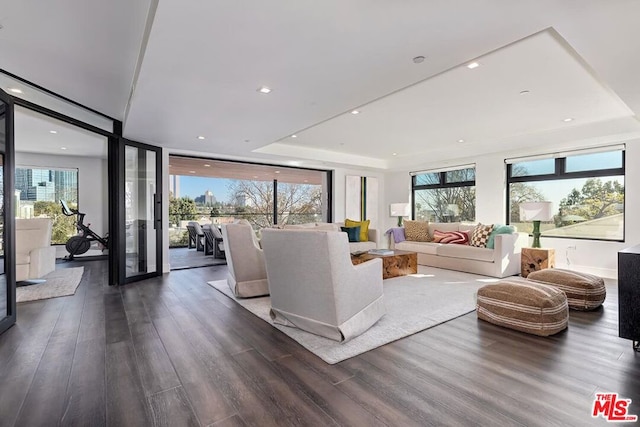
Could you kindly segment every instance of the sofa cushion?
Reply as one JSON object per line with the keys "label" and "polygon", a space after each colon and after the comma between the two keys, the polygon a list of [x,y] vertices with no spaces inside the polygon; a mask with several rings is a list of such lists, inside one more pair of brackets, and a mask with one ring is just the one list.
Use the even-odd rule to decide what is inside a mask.
{"label": "sofa cushion", "polygon": [[334,223],[316,223],[316,228],[315,226],[314,230],[319,231],[341,231],[341,227]]}
{"label": "sofa cushion", "polygon": [[445,245],[438,246],[436,253],[439,256],[444,256],[454,258],[466,259],[479,261],[490,262],[494,262],[494,250],[466,245]]}
{"label": "sofa cushion", "polygon": [[443,232],[436,230],[433,236],[433,241],[437,243],[450,244],[460,244],[467,245],[469,242],[469,236],[467,232],[453,231],[447,232]]}
{"label": "sofa cushion", "polygon": [[488,239],[486,247],[490,249],[494,249],[495,245],[495,236],[498,234],[511,234],[517,231],[515,226],[508,225],[494,224],[493,230],[491,232]]}
{"label": "sofa cushion", "polygon": [[414,241],[419,242],[430,242],[433,240],[429,232],[429,223],[425,221],[404,220],[404,224],[405,232],[405,236],[406,240]]}
{"label": "sofa cushion", "polygon": [[360,228],[361,227],[358,226],[354,227],[341,227],[341,230],[347,234],[349,242],[359,242],[360,240]]}
{"label": "sofa cushion", "polygon": [[489,225],[484,225],[479,223],[473,230],[470,241],[470,246],[485,248],[487,244],[489,236],[493,229],[493,224]]}
{"label": "sofa cushion", "polygon": [[395,244],[395,249],[416,252],[433,255],[436,255],[436,251],[438,247],[443,246],[439,243],[427,242],[418,242],[406,240],[406,241],[399,243]]}
{"label": "sofa cushion", "polygon": [[356,221],[348,219],[345,219],[345,226],[348,227],[360,226],[360,240],[361,242],[365,242],[369,240],[368,237],[368,229],[370,224],[370,220],[360,221]]}

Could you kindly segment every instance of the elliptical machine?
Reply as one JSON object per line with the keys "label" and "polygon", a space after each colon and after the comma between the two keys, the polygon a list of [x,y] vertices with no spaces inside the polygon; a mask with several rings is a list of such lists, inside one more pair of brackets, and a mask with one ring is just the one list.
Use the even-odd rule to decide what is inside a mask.
{"label": "elliptical machine", "polygon": [[70,216],[77,215],[76,227],[78,234],[69,238],[65,246],[66,249],[69,253],[68,259],[73,260],[75,255],[80,255],[85,253],[90,249],[91,245],[94,241],[97,241],[102,251],[108,248],[108,233],[103,238],[89,228],[90,224],[87,225],[83,224],[85,213],[81,213],[75,209],[70,209],[64,200],[60,200],[62,208],[62,213],[66,216]]}

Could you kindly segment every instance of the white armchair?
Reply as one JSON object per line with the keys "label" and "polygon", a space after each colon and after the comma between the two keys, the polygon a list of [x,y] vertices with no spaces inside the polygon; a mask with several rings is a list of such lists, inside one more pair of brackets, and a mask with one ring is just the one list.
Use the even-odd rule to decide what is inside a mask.
{"label": "white armchair", "polygon": [[244,224],[224,224],[222,228],[223,241],[229,274],[227,280],[230,288],[236,297],[251,297],[269,295],[269,289],[265,267],[263,252],[254,240],[255,236],[252,226]]}
{"label": "white armchair", "polygon": [[55,247],[51,246],[52,224],[52,219],[48,218],[36,218],[32,219],[16,219],[16,281],[21,281],[41,278],[45,275],[55,270],[55,262],[56,252]]}
{"label": "white armchair", "polygon": [[348,240],[346,233],[332,231],[263,229],[261,242],[264,250],[272,306],[270,314],[275,323],[294,327],[341,342],[347,341],[363,333],[377,322],[386,312],[383,299],[382,259],[374,259],[355,266],[351,263]]}

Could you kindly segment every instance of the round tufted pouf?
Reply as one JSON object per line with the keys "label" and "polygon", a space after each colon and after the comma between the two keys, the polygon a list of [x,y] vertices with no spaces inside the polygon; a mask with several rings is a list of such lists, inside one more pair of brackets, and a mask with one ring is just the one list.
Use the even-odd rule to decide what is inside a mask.
{"label": "round tufted pouf", "polygon": [[536,283],[521,279],[504,279],[498,282],[486,285],[479,289],[477,295],[477,317],[481,319],[497,325],[540,336],[547,336],[555,334],[565,329],[568,323],[568,308],[566,296],[564,292],[553,286]]}
{"label": "round tufted pouf", "polygon": [[606,297],[606,290],[604,280],[598,276],[569,270],[551,268],[553,269],[545,269],[533,272],[528,275],[527,280],[531,280],[537,282],[555,286],[566,293],[568,304],[570,309],[579,310],[592,310],[598,308],[604,301]]}

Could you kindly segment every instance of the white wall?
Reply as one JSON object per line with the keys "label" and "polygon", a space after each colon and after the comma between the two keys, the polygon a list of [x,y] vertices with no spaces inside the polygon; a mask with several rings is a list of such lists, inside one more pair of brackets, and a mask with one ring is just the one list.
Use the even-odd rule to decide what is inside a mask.
{"label": "white wall", "polygon": [[[617,278],[617,251],[640,243],[640,223],[637,219],[640,215],[640,167],[635,166],[640,164],[640,139],[620,142],[626,142],[625,212],[625,242],[609,242],[541,237],[542,246],[556,249],[556,267],[567,267],[567,254],[570,262],[570,268],[612,278]],[[480,157],[461,159],[457,162],[447,162],[447,166],[476,163],[476,220],[485,223],[504,223],[506,219],[506,170],[504,159],[513,155],[490,154]],[[404,201],[403,197],[409,200],[411,187],[410,170],[385,173],[385,197],[381,204],[388,207],[389,203]],[[425,170],[440,167],[437,163],[427,163],[411,170]],[[541,151],[530,151],[519,155],[547,154],[549,150],[540,149]],[[389,228],[394,226],[396,220],[389,218],[386,224]],[[573,246],[576,249],[566,249]]]}
{"label": "white wall", "polygon": [[376,215],[379,225],[377,226],[380,234],[386,230],[386,227],[380,232],[381,224],[385,224],[386,216],[388,216],[388,203],[386,210],[384,209],[385,189],[385,175],[381,172],[373,172],[369,170],[336,168],[333,172],[333,222],[343,222],[345,218],[346,204],[346,176],[350,175],[359,176],[374,177],[378,178],[378,208]]}
{"label": "white wall", "polygon": [[15,163],[17,167],[30,167],[78,169],[78,186],[79,208],[81,212],[86,213],[85,224],[91,223],[91,229],[100,235],[104,235],[108,230],[108,172],[107,159],[69,156],[51,155],[17,152],[15,156]]}

